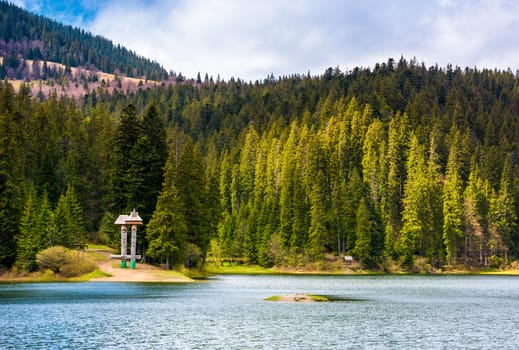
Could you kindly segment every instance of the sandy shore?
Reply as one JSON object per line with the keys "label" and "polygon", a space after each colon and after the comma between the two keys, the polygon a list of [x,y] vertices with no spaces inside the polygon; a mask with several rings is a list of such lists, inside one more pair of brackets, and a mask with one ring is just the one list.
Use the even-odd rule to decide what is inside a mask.
{"label": "sandy shore", "polygon": [[117,282],[152,282],[175,283],[182,283],[193,282],[193,280],[178,272],[163,270],[148,264],[137,263],[135,269],[126,268],[124,269],[120,267],[120,261],[116,260],[110,260],[106,261],[101,261],[97,263],[100,270],[110,275],[111,276],[94,278],[90,281]]}

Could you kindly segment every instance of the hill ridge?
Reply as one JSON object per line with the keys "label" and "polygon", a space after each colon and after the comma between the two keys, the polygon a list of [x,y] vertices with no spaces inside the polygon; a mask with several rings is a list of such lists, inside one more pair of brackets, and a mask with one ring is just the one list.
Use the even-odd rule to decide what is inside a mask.
{"label": "hill ridge", "polygon": [[[99,35],[95,35],[83,29],[63,24],[43,16],[36,15],[6,1],[0,0],[0,56],[6,57],[9,64],[5,69],[5,75],[10,67],[18,79],[31,78],[23,75],[24,71],[10,65],[16,63],[17,58],[34,59],[59,63],[67,67],[78,67],[82,66],[91,70],[98,70],[113,74],[122,74],[128,77],[140,77],[151,80],[165,80],[169,77],[167,71],[157,62],[139,55],[119,44],[115,45],[112,41]],[[0,70],[0,79],[4,78]]]}

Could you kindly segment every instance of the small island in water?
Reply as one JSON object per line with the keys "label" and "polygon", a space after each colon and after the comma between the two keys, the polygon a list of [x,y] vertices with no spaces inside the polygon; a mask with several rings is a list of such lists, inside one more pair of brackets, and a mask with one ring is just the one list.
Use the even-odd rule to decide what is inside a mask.
{"label": "small island in water", "polygon": [[303,302],[307,303],[320,302],[326,302],[349,301],[351,302],[356,301],[363,301],[363,299],[360,299],[342,296],[332,295],[321,295],[302,293],[298,293],[294,294],[280,295],[276,295],[263,299],[266,301],[294,302]]}
{"label": "small island in water", "polygon": [[333,301],[333,299],[331,299],[326,296],[321,295],[301,294],[292,294],[288,295],[282,295],[272,296],[265,299],[267,301],[272,301],[293,302],[324,302]]}

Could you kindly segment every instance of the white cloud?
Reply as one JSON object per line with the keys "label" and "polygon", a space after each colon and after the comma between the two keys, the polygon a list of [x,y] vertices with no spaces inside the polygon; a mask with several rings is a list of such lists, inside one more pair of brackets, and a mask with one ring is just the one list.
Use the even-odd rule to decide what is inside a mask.
{"label": "white cloud", "polygon": [[291,1],[258,1],[254,2],[234,1],[194,1],[179,1],[172,7],[168,1],[156,2],[151,6],[142,7],[136,2],[125,3],[114,2],[99,13],[96,19],[92,24],[91,29],[127,46],[145,56],[157,59],[167,67],[193,77],[198,71],[228,78],[234,76],[263,78],[270,72],[282,73],[278,68],[287,68],[299,69],[296,63],[314,50],[319,40],[317,31],[311,27],[305,28],[308,24],[305,17],[301,16],[299,5]]}
{"label": "white cloud", "polygon": [[519,8],[515,2],[489,1],[482,1],[459,4],[452,3],[445,7],[440,9],[433,20],[430,44],[423,46],[423,53],[430,58],[436,57],[443,64],[450,63],[461,66],[481,67],[506,69],[508,67],[517,67],[519,62],[515,60],[519,51],[519,42],[515,33],[519,25]]}

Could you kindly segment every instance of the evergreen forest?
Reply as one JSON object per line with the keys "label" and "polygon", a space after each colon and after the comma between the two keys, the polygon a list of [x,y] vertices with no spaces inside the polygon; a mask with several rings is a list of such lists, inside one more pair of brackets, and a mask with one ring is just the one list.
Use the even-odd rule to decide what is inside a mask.
{"label": "evergreen forest", "polygon": [[[519,259],[519,73],[487,69],[431,66],[401,57],[367,68],[359,67],[346,71],[331,67],[319,75],[270,76],[262,81],[195,79],[112,93],[102,89],[77,97],[63,95],[33,96],[28,82],[15,89],[7,77],[0,83],[0,267],[29,271],[36,269],[36,253],[51,246],[79,247],[88,242],[104,242],[118,248],[120,234],[114,222],[118,215],[136,209],[145,222],[139,229],[139,249],[149,260],[168,266],[202,266],[208,257],[217,256],[263,266],[323,266],[329,258],[350,255],[367,268],[390,270],[391,265],[412,271],[419,264],[430,266],[503,267]],[[61,38],[67,43],[58,55],[61,42],[31,52],[68,65],[90,63],[108,71],[133,66],[133,54],[89,34],[64,26],[70,37]],[[1,18],[15,7],[0,1],[0,50],[16,41],[48,40],[34,28],[49,28],[58,24],[31,14],[31,23],[6,21]],[[97,55],[74,54],[72,48],[77,41],[93,52]],[[110,49],[121,53],[121,62],[108,62],[116,57]]]}

